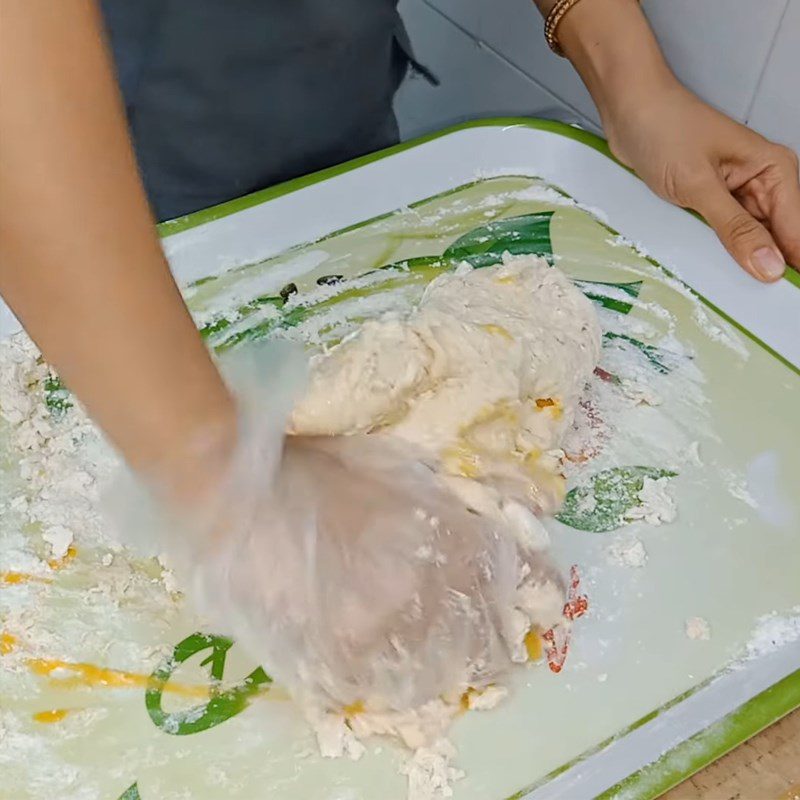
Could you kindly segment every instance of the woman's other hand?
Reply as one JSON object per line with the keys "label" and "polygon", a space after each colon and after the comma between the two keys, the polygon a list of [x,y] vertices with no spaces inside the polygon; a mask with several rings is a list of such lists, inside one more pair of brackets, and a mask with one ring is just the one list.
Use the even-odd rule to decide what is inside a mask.
{"label": "woman's other hand", "polygon": [[671,81],[644,103],[630,97],[607,116],[607,132],[612,150],[621,161],[635,171],[657,195],[676,204],[699,212],[713,228],[726,248],[741,266],[760,281],[772,282],[782,277],[787,263],[800,269],[800,181],[797,156],[792,150],[772,142],[707,105],[676,81]]}

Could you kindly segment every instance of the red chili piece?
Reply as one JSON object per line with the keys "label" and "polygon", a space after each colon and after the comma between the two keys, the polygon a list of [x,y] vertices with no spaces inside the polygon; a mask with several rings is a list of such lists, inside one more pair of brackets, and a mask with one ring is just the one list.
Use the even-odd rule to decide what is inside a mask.
{"label": "red chili piece", "polygon": [[[559,625],[544,633],[542,637],[547,644],[545,651],[549,667],[556,674],[562,670],[569,650],[570,632],[567,626]],[[568,600],[564,607],[563,613],[565,620],[572,621],[585,614],[588,609],[588,598],[584,595],[579,595],[580,577],[577,565],[572,565],[570,572],[570,585],[568,593]],[[563,641],[556,643],[557,632],[563,635]]]}

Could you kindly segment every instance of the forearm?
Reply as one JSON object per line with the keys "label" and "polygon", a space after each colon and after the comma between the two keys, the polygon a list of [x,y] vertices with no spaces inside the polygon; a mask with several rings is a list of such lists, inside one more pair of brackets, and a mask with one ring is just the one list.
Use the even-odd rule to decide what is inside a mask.
{"label": "forearm", "polygon": [[[784,272],[785,262],[800,263],[800,240],[797,235],[800,214],[800,192],[796,154],[771,142],[709,106],[680,84],[668,67],[637,0],[581,0],[568,8],[555,32],[560,48],[575,66],[598,107],[606,137],[615,156],[634,171],[655,193],[675,204],[698,211],[715,230],[725,246],[742,267],[762,281],[777,281]],[[534,0],[546,18],[558,0]]]}
{"label": "forearm", "polygon": [[0,40],[0,291],[48,359],[131,463],[137,468],[165,460],[172,447],[181,447],[208,424],[218,424],[231,416],[231,401],[183,303],[165,262],[138,174],[108,56],[103,45],[98,11],[92,0],[3,0]]}
{"label": "forearm", "polygon": [[[581,0],[564,17],[558,29],[558,39],[565,54],[575,67],[589,91],[598,108],[605,131],[614,146],[614,118],[621,106],[644,103],[647,97],[666,87],[678,85],[664,59],[654,35],[637,0]],[[555,4],[556,0],[535,0],[545,17]]]}

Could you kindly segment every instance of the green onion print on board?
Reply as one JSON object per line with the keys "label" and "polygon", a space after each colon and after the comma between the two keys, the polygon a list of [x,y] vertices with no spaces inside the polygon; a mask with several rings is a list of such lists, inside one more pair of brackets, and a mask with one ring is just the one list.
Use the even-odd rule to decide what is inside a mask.
{"label": "green onion print on board", "polygon": [[626,295],[632,298],[638,298],[643,285],[643,281],[623,282],[608,282],[581,280],[575,280],[574,283],[579,287],[586,297],[604,308],[623,314],[629,314],[633,308],[633,303],[625,299],[620,294]]}
{"label": "green onion print on board", "polygon": [[[218,725],[243,711],[252,697],[264,690],[273,681],[260,666],[236,686],[223,692],[218,691],[216,685],[222,680],[227,654],[234,643],[226,637],[195,633],[176,645],[171,655],[162,662],[151,675],[150,685],[145,694],[146,709],[153,723],[163,731],[172,735],[188,735],[198,733]],[[162,692],[178,666],[200,652],[209,649],[212,653],[201,662],[201,666],[210,665],[210,673],[214,683],[211,688],[211,697],[208,702],[178,712],[168,713],[162,709]]]}
{"label": "green onion print on board", "polygon": [[466,261],[476,268],[490,266],[501,262],[505,252],[515,255],[525,254],[542,256],[552,263],[553,254],[550,230],[553,211],[532,214],[496,220],[474,229],[461,237],[448,247],[443,256],[459,262]]}
{"label": "green onion print on board", "polygon": [[562,523],[576,529],[601,533],[615,530],[626,524],[625,514],[640,504],[639,493],[643,489],[645,477],[654,480],[677,476],[676,472],[654,467],[638,466],[629,466],[608,469],[598,473],[591,478],[588,484],[576,487],[568,492],[562,510],[556,517]]}

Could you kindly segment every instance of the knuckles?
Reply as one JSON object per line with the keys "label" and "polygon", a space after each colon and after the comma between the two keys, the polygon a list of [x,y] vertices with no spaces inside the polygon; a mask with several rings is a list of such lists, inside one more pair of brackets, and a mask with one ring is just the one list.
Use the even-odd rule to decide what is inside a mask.
{"label": "knuckles", "polygon": [[762,228],[760,224],[749,214],[745,210],[730,218],[725,224],[722,233],[727,238],[735,245],[741,242],[746,242],[761,236]]}

